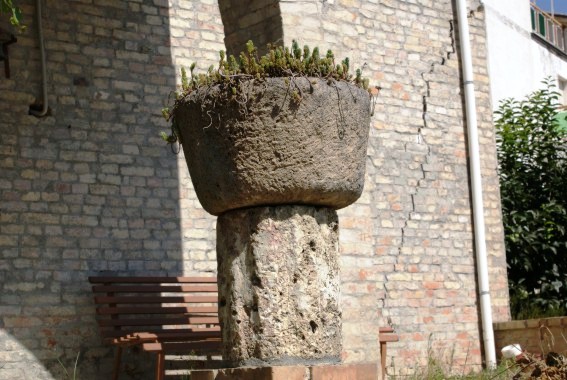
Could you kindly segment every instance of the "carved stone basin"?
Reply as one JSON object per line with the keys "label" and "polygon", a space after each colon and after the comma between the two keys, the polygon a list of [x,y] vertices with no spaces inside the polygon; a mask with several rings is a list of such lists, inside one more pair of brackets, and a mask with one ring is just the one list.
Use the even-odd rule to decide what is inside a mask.
{"label": "carved stone basin", "polygon": [[367,143],[370,120],[370,97],[366,91],[350,83],[318,78],[294,77],[243,81],[235,96],[231,91],[215,86],[200,89],[187,96],[176,110],[174,117],[180,131],[180,139],[197,196],[205,210],[214,215],[219,215],[229,210],[257,206],[292,204],[305,204],[339,209],[350,205],[360,197],[363,189]]}

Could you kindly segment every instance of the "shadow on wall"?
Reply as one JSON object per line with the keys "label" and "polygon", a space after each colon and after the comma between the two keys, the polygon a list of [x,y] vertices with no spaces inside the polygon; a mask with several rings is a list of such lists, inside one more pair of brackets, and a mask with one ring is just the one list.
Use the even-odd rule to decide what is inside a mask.
{"label": "shadow on wall", "polygon": [[[208,57],[212,64],[217,60],[222,33],[217,13],[220,8],[229,53],[240,51],[249,38],[262,48],[269,42],[283,42],[283,30],[278,1],[242,2],[220,0],[218,6],[200,2],[136,1],[84,2],[44,1],[42,21],[47,61],[47,88],[51,113],[41,120],[28,114],[29,104],[41,102],[41,70],[38,36],[34,20],[35,0],[19,1],[28,29],[10,49],[11,79],[0,78],[0,378],[45,379],[64,379],[66,369],[71,373],[78,353],[80,378],[84,380],[109,378],[112,366],[112,348],[102,344],[98,334],[88,276],[107,273],[137,275],[180,275],[188,271],[182,250],[192,248],[190,261],[201,260],[203,267],[192,266],[193,270],[208,270],[213,241],[208,234],[212,220],[197,206],[193,191],[181,187],[189,185],[183,178],[186,167],[178,168],[177,160],[159,137],[159,131],[168,129],[160,111],[176,84],[173,57],[181,63],[187,55]],[[124,378],[153,378],[153,358],[146,354],[129,352],[124,355]],[[183,239],[202,239],[194,245],[182,246]],[[185,231],[201,228],[196,234],[182,235],[182,224]],[[213,36],[220,41],[205,40],[205,34]],[[180,50],[172,53],[171,44]],[[175,12],[175,25],[170,21]]]}
{"label": "shadow on wall", "polygon": [[225,45],[228,53],[237,56],[240,51],[245,51],[245,43],[251,39],[258,48],[260,56],[267,52],[266,46],[268,43],[283,44],[283,26],[279,2],[279,0],[264,0],[260,1],[254,0],[237,1],[233,0],[219,0],[219,6],[225,34]]}
{"label": "shadow on wall", "polygon": [[[159,131],[167,126],[161,115],[161,108],[176,83],[170,49],[170,26],[168,2],[147,0],[141,2],[109,1],[94,5],[90,2],[47,1],[43,3],[43,31],[46,47],[50,116],[40,119],[28,115],[28,108],[41,94],[40,62],[36,26],[34,22],[35,1],[20,1],[28,29],[10,49],[11,79],[0,75],[0,379],[65,379],[60,361],[70,369],[79,353],[80,379],[108,379],[112,366],[111,349],[101,343],[96,326],[88,276],[108,272],[119,274],[179,275],[183,273],[177,159],[159,138]],[[133,378],[144,378],[141,363],[154,363],[137,355],[126,354],[124,360],[134,357],[126,372]]]}

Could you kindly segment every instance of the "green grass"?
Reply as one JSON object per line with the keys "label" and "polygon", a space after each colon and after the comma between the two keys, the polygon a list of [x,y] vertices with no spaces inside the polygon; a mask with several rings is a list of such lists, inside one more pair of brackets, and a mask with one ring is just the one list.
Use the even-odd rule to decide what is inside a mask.
{"label": "green grass", "polygon": [[494,369],[486,369],[479,372],[457,373],[451,364],[444,364],[430,358],[426,366],[418,368],[411,374],[406,375],[400,374],[392,374],[387,377],[392,380],[507,380],[512,379],[519,369],[515,363],[509,362],[504,362]]}
{"label": "green grass", "polygon": [[402,369],[392,368],[388,371],[388,379],[393,380],[506,380],[511,379],[519,370],[518,366],[513,362],[509,361],[503,362],[494,369],[487,369],[475,371],[470,368],[468,349],[464,356],[464,361],[457,362],[455,357],[456,347],[435,347],[435,342],[432,334],[429,338],[428,342],[427,357],[424,364],[417,363],[413,368],[407,368]]}
{"label": "green grass", "polygon": [[74,362],[74,365],[71,372],[69,371],[60,359],[61,358],[57,358],[57,360],[64,372],[64,379],[67,380],[77,380],[78,378],[78,363],[80,355],[80,352],[78,352]]}

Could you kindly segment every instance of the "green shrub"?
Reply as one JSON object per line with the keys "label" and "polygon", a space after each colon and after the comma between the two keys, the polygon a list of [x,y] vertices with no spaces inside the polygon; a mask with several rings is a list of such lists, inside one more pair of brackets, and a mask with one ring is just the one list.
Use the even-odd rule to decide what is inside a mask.
{"label": "green shrub", "polygon": [[20,8],[16,6],[12,0],[0,0],[0,15],[4,14],[9,15],[9,17],[11,24],[19,28],[23,29],[25,27],[21,24],[22,20],[22,13]]}
{"label": "green shrub", "polygon": [[512,315],[518,317],[529,304],[533,310],[540,310],[543,314],[565,309],[567,305],[567,192],[566,137],[564,132],[557,127],[558,95],[549,79],[543,89],[534,92],[523,100],[506,99],[495,113],[495,124],[497,136],[499,170],[508,270]]}

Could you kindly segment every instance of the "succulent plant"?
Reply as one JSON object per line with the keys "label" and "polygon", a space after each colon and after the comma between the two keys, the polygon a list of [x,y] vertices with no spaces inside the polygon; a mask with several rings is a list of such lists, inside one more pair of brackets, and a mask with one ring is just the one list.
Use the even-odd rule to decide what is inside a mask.
{"label": "succulent plant", "polygon": [[[246,49],[239,54],[238,58],[233,55],[227,56],[225,51],[220,50],[218,67],[211,66],[206,73],[194,74],[196,63],[191,64],[188,77],[185,67],[181,69],[181,86],[180,91],[176,92],[176,99],[172,108],[162,108],[163,117],[172,123],[172,131],[170,135],[164,132],[160,135],[168,143],[176,142],[179,135],[174,118],[175,108],[179,106],[188,95],[202,87],[218,85],[223,89],[224,100],[237,99],[239,92],[240,82],[253,79],[261,80],[268,77],[285,77],[289,78],[302,77],[315,77],[327,79],[331,83],[335,81],[347,81],[367,90],[372,94],[369,88],[369,82],[367,78],[363,78],[361,69],[357,69],[354,78],[350,71],[350,62],[348,57],[336,65],[333,52],[329,49],[325,56],[321,57],[318,46],[312,50],[306,45],[301,49],[297,41],[293,40],[291,48],[268,44],[268,52],[259,58],[257,48],[251,40],[246,43]],[[299,103],[302,96],[295,90],[291,92],[293,101]]]}

